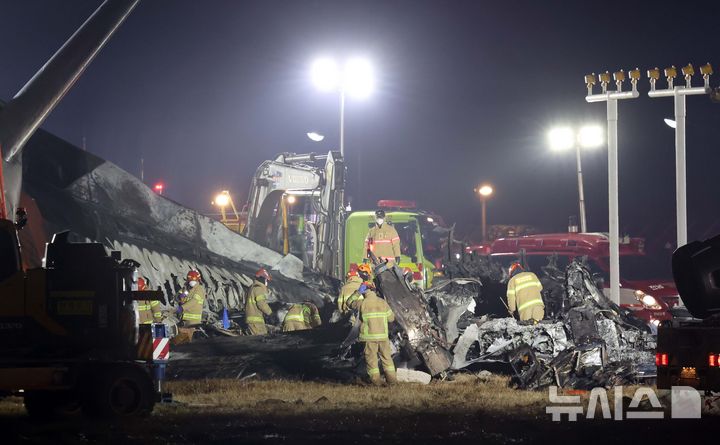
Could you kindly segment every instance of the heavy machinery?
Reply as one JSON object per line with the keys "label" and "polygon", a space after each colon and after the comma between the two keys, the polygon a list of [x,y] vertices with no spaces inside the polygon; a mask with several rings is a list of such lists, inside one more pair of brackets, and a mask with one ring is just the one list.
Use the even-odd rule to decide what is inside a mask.
{"label": "heavy machinery", "polygon": [[[247,204],[247,221],[244,232],[246,236],[262,245],[283,253],[293,253],[303,260],[307,267],[327,275],[338,277],[342,276],[343,254],[343,233],[345,210],[343,205],[345,182],[345,167],[343,157],[337,152],[331,151],[326,155],[283,153],[274,160],[265,161],[258,168],[253,178]],[[324,167],[318,167],[311,164],[325,160]]]}
{"label": "heavy machinery", "polygon": [[[167,343],[162,326],[138,326],[136,300],[155,300],[163,297],[160,291],[135,291],[137,262],[121,259],[118,252],[107,253],[99,243],[68,243],[68,232],[57,234],[46,247],[43,267],[24,270],[17,231],[27,222],[24,210],[18,205],[22,178],[21,152],[29,139],[136,5],[139,0],[107,0],[96,11],[0,112],[0,145],[3,157],[0,170],[0,394],[22,394],[29,414],[42,417],[81,410],[95,416],[127,416],[144,414],[152,410],[157,394],[151,372],[153,357],[167,359]],[[7,217],[14,214],[15,222]]]}
{"label": "heavy machinery", "polygon": [[67,241],[68,232],[57,234],[46,250],[46,267],[26,270],[21,269],[20,252],[15,223],[0,219],[0,294],[2,298],[0,309],[0,393],[23,395],[27,410],[32,416],[43,417],[75,411],[81,408],[85,413],[104,417],[142,415],[151,411],[157,399],[152,370],[154,352],[163,352],[163,359],[167,359],[167,351],[155,351],[153,345],[160,346],[165,336],[162,326],[139,326],[135,300],[158,300],[163,298],[161,291],[136,291],[137,263],[129,259],[121,260],[119,252],[107,253],[100,243],[71,243]]}
{"label": "heavy machinery", "polygon": [[701,242],[695,241],[679,248],[673,253],[672,266],[675,283],[686,308],[673,308],[674,318],[661,324],[658,330],[658,338],[656,355],[657,377],[657,385],[659,389],[669,389],[673,386],[689,386],[706,391],[720,391],[720,235]]}

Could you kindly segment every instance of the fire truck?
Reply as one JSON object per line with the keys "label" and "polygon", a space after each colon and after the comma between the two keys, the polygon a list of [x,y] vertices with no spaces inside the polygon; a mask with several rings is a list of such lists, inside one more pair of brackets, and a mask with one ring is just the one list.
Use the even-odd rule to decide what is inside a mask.
{"label": "fire truck", "polygon": [[[558,255],[558,266],[564,268],[573,258],[586,257],[588,266],[600,287],[609,295],[609,237],[602,233],[570,233],[540,234],[518,237],[501,238],[492,242],[485,252],[506,265],[515,260],[520,259],[524,261],[529,269],[538,273],[547,262],[547,257],[554,254]],[[679,304],[679,295],[674,283],[667,277],[671,272],[645,254],[644,239],[626,237],[620,240],[620,306],[632,310],[636,316],[655,328],[662,322],[673,318],[669,310]]]}

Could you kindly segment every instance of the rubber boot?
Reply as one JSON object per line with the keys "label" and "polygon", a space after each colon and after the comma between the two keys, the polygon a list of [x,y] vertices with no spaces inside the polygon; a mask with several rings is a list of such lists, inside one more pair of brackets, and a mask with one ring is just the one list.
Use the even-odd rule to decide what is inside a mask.
{"label": "rubber boot", "polygon": [[398,383],[397,376],[395,371],[389,371],[391,372],[386,372],[385,376],[387,384],[390,385],[395,385]]}
{"label": "rubber boot", "polygon": [[377,386],[381,386],[383,382],[381,378],[377,373],[370,378],[372,385]]}

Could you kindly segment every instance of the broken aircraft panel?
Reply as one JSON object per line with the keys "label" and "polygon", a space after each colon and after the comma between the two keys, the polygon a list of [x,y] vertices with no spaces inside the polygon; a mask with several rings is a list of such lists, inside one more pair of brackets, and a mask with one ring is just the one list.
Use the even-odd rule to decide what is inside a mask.
{"label": "broken aircraft panel", "polygon": [[196,268],[202,273],[208,291],[207,308],[210,314],[226,308],[241,309],[243,289],[251,284],[256,270],[262,266],[274,271],[270,301],[297,302],[308,300],[320,306],[330,301],[336,284],[303,268],[301,261],[291,255],[283,256],[231,231],[219,222],[158,195],[136,178],[113,164],[78,148],[44,131],[37,131],[24,151],[23,202],[30,214],[29,226],[21,232],[24,257],[28,259],[26,267],[40,267],[45,244],[53,233],[69,229],[74,234],[73,241],[98,241],[109,250],[119,250],[123,257],[133,259],[140,263],[140,274],[148,277],[153,288],[161,286],[170,301],[179,290],[189,269]]}

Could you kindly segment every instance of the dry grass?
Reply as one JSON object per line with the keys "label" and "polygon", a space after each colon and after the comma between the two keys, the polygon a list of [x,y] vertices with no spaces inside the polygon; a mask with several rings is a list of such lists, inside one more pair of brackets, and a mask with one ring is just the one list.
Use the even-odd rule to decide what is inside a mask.
{"label": "dry grass", "polygon": [[454,381],[434,382],[428,385],[412,384],[401,384],[390,387],[376,387],[359,385],[275,380],[267,381],[239,382],[234,380],[207,380],[169,383],[166,388],[173,393],[175,399],[193,409],[202,408],[251,414],[275,413],[280,409],[286,415],[330,412],[337,413],[365,412],[371,409],[377,411],[389,410],[411,412],[440,412],[444,413],[459,412],[509,412],[530,415],[544,414],[548,393],[512,390],[508,385],[507,377],[493,376],[487,380],[481,380],[473,375],[460,375]]}

